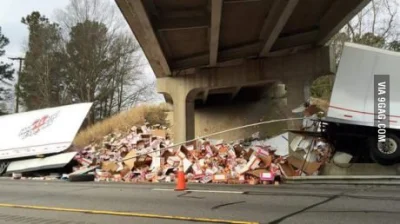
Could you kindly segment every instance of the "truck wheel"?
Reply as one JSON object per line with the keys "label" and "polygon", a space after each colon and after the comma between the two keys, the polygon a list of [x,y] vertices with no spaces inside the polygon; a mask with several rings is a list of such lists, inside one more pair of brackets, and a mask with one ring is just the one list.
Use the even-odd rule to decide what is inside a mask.
{"label": "truck wheel", "polygon": [[69,181],[71,182],[75,182],[90,181],[94,181],[95,179],[95,175],[91,174],[78,174],[80,175],[76,174],[78,175],[70,175],[69,177]]}
{"label": "truck wheel", "polygon": [[386,137],[386,142],[383,142],[379,143],[376,137],[372,138],[370,138],[369,142],[369,146],[371,157],[373,160],[382,165],[392,165],[398,162],[400,158],[400,148],[399,150],[400,143],[400,139],[395,135],[390,133]]}
{"label": "truck wheel", "polygon": [[379,158],[378,159],[370,149],[370,157],[373,162],[384,166],[390,166],[396,163],[395,161]]}

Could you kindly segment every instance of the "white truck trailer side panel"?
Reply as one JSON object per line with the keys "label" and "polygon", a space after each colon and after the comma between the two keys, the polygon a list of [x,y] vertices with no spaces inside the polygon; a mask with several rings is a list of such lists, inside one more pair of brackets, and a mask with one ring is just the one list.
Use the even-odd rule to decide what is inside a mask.
{"label": "white truck trailer side panel", "polygon": [[357,124],[369,126],[374,126],[374,87],[374,74],[390,74],[390,113],[390,128],[400,128],[400,88],[396,87],[400,84],[400,53],[379,49],[357,44],[350,43],[346,43],[344,47],[336,76],[331,98],[330,105],[327,116],[328,119],[338,119],[345,123]]}
{"label": "white truck trailer side panel", "polygon": [[92,103],[81,103],[70,105],[44,109],[9,115],[0,117],[0,160],[6,159],[19,158],[60,152],[65,150],[70,147],[83,121],[92,105]]}

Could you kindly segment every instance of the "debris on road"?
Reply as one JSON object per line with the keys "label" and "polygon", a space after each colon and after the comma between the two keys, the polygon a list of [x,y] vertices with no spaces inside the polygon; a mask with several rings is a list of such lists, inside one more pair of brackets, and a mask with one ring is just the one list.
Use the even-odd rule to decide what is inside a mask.
{"label": "debris on road", "polygon": [[[151,126],[147,123],[142,126],[134,126],[127,132],[114,132],[103,137],[101,141],[95,142],[83,148],[72,147],[61,153],[45,157],[22,160],[11,162],[7,169],[7,173],[12,175],[12,179],[27,179],[50,180],[57,179],[75,181],[122,182],[136,183],[151,182],[175,182],[178,169],[182,165],[186,181],[190,183],[199,183],[260,184],[278,184],[283,177],[313,175],[318,175],[320,168],[331,158],[331,147],[320,138],[300,135],[289,144],[289,132],[264,140],[259,138],[260,133],[255,133],[248,139],[229,143],[219,139],[199,139],[184,145],[174,145],[169,136],[167,128],[157,125]],[[309,126],[309,122],[303,122],[303,126]],[[290,153],[289,147],[295,154]]]}
{"label": "debris on road", "polygon": [[241,141],[226,143],[222,140],[205,139],[193,141],[189,144],[174,147],[165,129],[153,129],[146,126],[132,128],[129,133],[113,133],[104,137],[101,143],[93,144],[79,150],[75,158],[76,164],[73,168],[74,172],[70,175],[94,173],[96,181],[141,183],[142,182],[174,182],[179,165],[183,162],[183,168],[187,182],[198,183],[262,184],[274,183],[280,180],[282,175],[286,176],[305,175],[317,175],[319,169],[322,165],[327,154],[327,144],[318,143],[312,153],[313,157],[312,161],[300,160],[289,155],[288,132],[265,140],[260,140],[256,134],[246,141]]}

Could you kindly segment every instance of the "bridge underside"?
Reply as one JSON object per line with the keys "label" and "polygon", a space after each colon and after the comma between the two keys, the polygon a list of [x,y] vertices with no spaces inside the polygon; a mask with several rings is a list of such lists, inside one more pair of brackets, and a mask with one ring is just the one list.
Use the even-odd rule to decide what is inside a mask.
{"label": "bridge underside", "polygon": [[304,100],[303,91],[305,83],[309,83],[318,76],[335,73],[335,67],[330,49],[324,46],[347,22],[371,0],[186,0],[116,0],[118,5],[140,44],[158,79],[158,90],[174,103],[175,142],[193,138],[195,134],[194,109],[195,102],[211,99],[213,95],[230,94],[232,99],[239,95],[246,89],[254,89],[277,82],[286,83],[288,92],[287,99],[288,108],[296,106]]}

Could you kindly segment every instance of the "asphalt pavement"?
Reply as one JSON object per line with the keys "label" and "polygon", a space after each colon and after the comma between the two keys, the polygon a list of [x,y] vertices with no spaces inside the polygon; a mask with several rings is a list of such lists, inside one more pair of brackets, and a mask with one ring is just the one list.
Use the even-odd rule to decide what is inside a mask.
{"label": "asphalt pavement", "polygon": [[316,223],[397,223],[400,218],[400,188],[396,186],[358,185],[309,185],[251,186],[209,185],[189,184],[186,192],[173,191],[174,185],[162,184],[124,184],[84,182],[76,183],[53,181],[0,180],[0,223],[53,223],[57,224],[130,223],[194,223],[193,221],[208,223]]}

